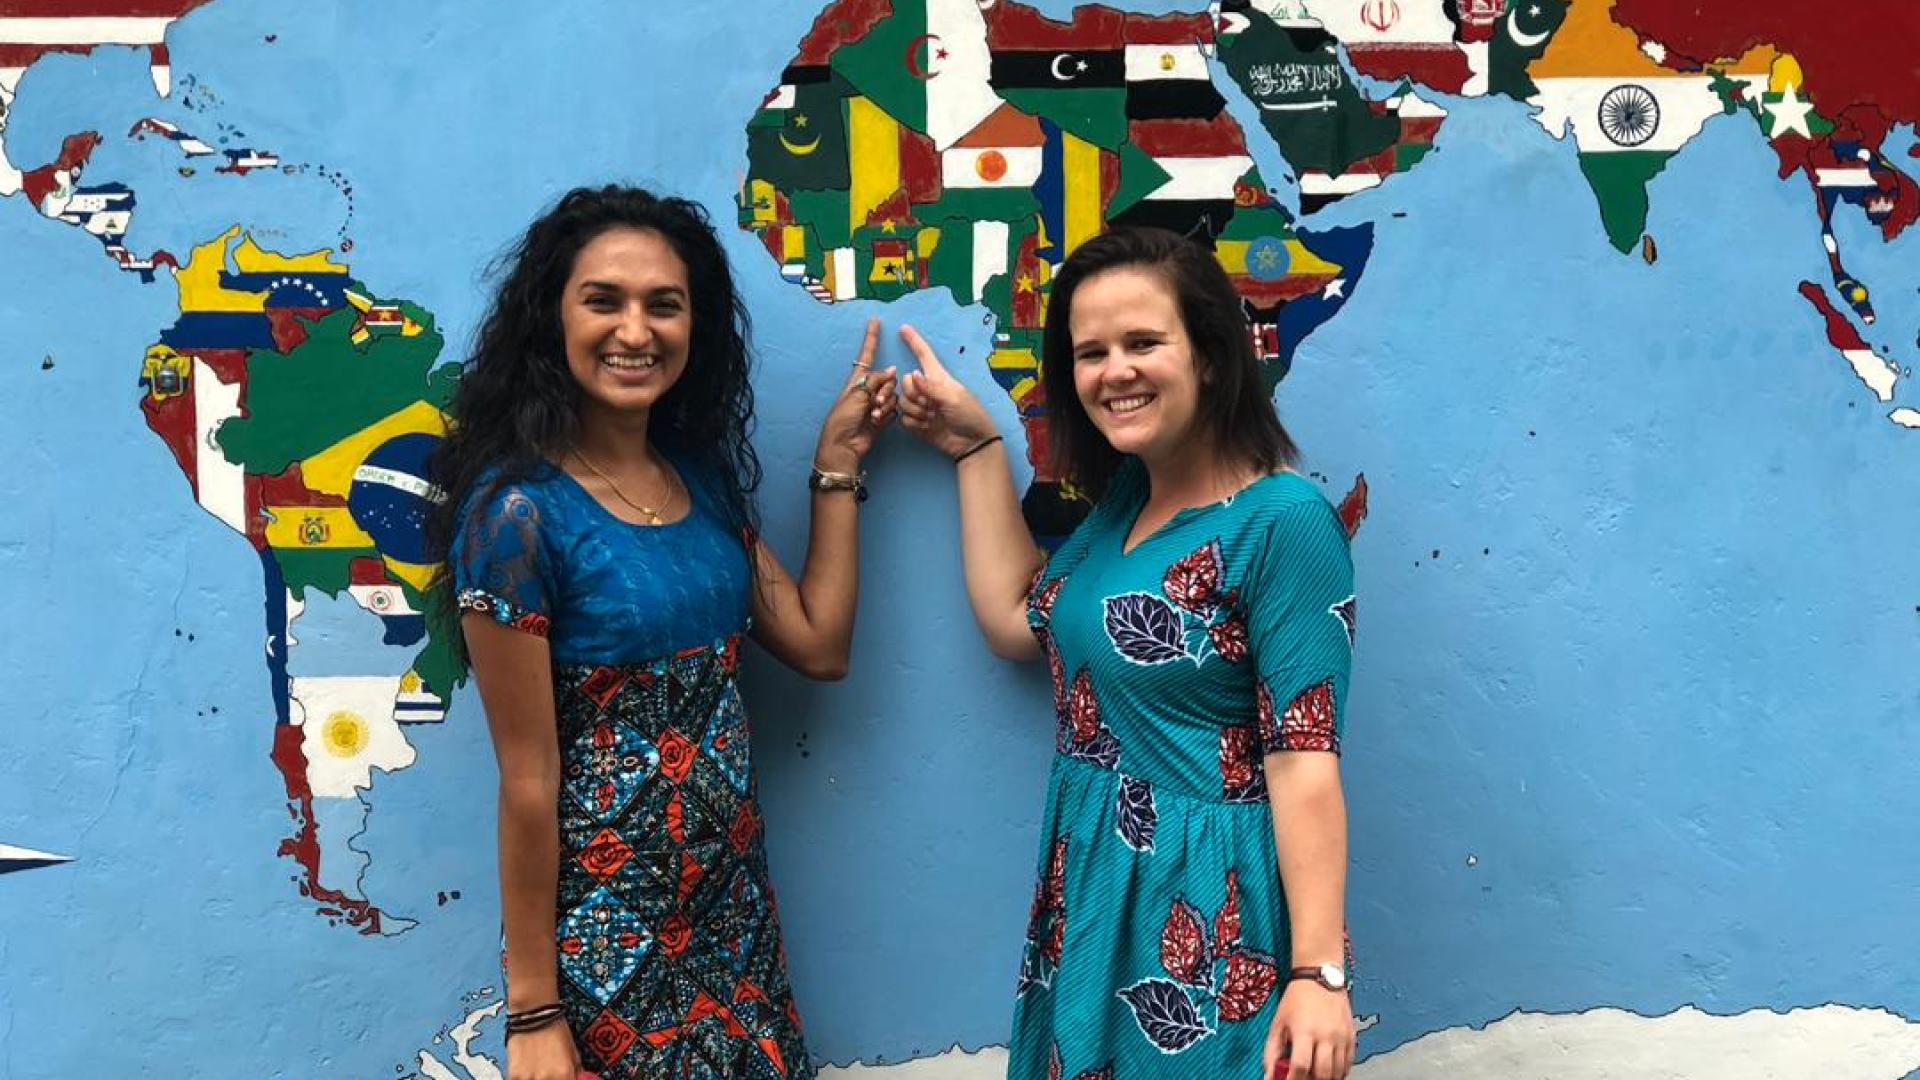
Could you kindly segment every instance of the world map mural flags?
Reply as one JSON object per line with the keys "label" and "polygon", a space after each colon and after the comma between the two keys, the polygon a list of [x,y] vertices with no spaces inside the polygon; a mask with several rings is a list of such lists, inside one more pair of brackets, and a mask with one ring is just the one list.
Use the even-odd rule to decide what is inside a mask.
{"label": "world map mural flags", "polygon": [[850,84],[825,67],[788,67],[781,84],[756,113],[748,128],[748,157],[751,174],[784,190],[823,190],[847,187],[851,180],[844,104],[855,92]]}
{"label": "world map mural flags", "polygon": [[1537,90],[1528,102],[1538,107],[1537,119],[1550,135],[1561,139],[1570,129],[1578,150],[1580,166],[1598,200],[1606,233],[1616,250],[1630,252],[1644,231],[1648,209],[1647,185],[1709,120],[1726,112],[1708,74],[1676,74],[1660,66],[1641,49],[1636,34],[1611,22],[1603,8],[1593,5],[1574,5],[1541,57],[1528,69]]}
{"label": "world map mural flags", "polygon": [[[1537,89],[1528,72],[1528,66],[1543,55],[1567,18],[1569,8],[1567,0],[1510,0],[1487,47],[1487,89],[1490,94],[1500,94],[1523,100],[1532,96]],[[1596,10],[1605,22],[1606,12],[1589,1],[1585,6]]]}
{"label": "world map mural flags", "polygon": [[926,133],[938,149],[945,150],[988,118],[1003,102],[990,83],[992,63],[981,10],[975,0],[905,0],[861,38],[832,52],[832,69],[904,125]]}
{"label": "world map mural flags", "polygon": [[1277,20],[1254,8],[1246,13],[1247,26],[1230,40],[1223,38],[1219,52],[1229,74],[1258,108],[1262,125],[1277,142],[1285,159],[1297,170],[1340,176],[1352,165],[1389,149],[1401,135],[1401,119],[1377,109],[1351,80],[1341,64],[1334,39],[1315,20]]}
{"label": "world map mural flags", "polygon": [[0,875],[48,867],[73,861],[70,856],[59,855],[0,843]]}

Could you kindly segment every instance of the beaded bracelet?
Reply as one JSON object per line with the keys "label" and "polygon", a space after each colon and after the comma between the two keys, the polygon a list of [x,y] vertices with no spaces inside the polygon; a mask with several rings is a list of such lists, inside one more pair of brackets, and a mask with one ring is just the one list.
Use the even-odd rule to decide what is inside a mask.
{"label": "beaded bracelet", "polygon": [[507,1037],[539,1030],[564,1020],[565,1016],[564,1007],[557,1002],[516,1012],[511,1012],[507,1015],[506,1026]]}

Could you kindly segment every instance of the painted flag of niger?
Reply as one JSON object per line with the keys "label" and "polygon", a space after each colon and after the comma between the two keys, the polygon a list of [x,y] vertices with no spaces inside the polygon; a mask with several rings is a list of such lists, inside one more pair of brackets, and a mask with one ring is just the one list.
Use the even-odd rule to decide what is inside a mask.
{"label": "painted flag of niger", "polygon": [[942,153],[942,181],[946,188],[1031,188],[1041,178],[1045,134],[1036,119],[1004,104],[985,121]]}

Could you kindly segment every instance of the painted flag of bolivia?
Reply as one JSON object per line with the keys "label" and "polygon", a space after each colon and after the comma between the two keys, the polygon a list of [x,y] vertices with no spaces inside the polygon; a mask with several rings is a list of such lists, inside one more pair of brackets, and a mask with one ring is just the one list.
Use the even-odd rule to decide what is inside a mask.
{"label": "painted flag of bolivia", "polygon": [[1571,128],[1579,153],[1580,166],[1598,200],[1608,239],[1622,253],[1631,250],[1645,230],[1648,207],[1647,185],[1710,118],[1724,112],[1711,75],[1674,74],[1643,53],[1633,32],[1610,21],[1606,4],[1575,3],[1539,60],[1528,71],[1538,91],[1529,101],[1540,108],[1538,120],[1557,139]]}
{"label": "painted flag of bolivia", "polygon": [[992,64],[982,13],[976,0],[903,0],[859,41],[834,50],[831,68],[900,123],[931,136],[937,149],[944,151],[977,127],[1004,103],[989,84]]}

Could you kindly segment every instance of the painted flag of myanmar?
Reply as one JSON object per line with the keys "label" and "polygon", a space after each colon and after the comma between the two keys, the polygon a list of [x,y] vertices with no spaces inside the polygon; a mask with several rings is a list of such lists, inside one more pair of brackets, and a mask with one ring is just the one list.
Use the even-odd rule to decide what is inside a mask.
{"label": "painted flag of myanmar", "polygon": [[903,0],[861,39],[834,51],[831,68],[903,125],[931,136],[937,149],[945,150],[973,130],[1003,103],[990,84],[992,64],[983,17],[976,0]]}
{"label": "painted flag of myanmar", "polygon": [[1647,185],[1710,118],[1725,112],[1712,75],[1676,75],[1643,53],[1633,32],[1611,22],[1606,4],[1574,4],[1539,60],[1528,69],[1537,89],[1530,102],[1539,107],[1538,121],[1557,139],[1572,127],[1581,169],[1596,195],[1609,241],[1621,252],[1629,252],[1645,230],[1649,206]]}

